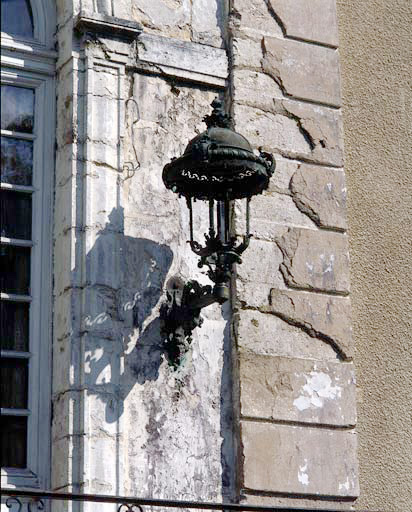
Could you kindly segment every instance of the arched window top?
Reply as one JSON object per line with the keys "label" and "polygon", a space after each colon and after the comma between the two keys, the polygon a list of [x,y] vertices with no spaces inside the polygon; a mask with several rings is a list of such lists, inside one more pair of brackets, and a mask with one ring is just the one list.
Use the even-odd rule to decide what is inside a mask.
{"label": "arched window top", "polygon": [[10,45],[11,44],[21,42],[34,48],[41,46],[51,49],[54,47],[54,40],[56,25],[56,4],[55,0],[1,0],[1,24],[2,44]]}
{"label": "arched window top", "polygon": [[1,31],[17,37],[26,39],[34,37],[34,30],[33,15],[31,7],[30,0],[1,0]]}

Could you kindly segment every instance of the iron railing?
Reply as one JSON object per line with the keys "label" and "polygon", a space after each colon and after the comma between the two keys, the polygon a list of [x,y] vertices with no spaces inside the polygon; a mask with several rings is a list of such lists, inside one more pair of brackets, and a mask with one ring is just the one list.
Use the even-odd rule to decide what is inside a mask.
{"label": "iron railing", "polygon": [[[249,512],[317,512],[337,512],[337,509],[314,508],[300,508],[284,506],[264,506],[244,504],[228,503],[217,503],[196,501],[170,500],[147,498],[138,498],[134,497],[68,493],[42,490],[26,489],[11,489],[1,488],[2,501],[9,509],[13,508],[17,512],[33,512],[45,510],[46,502],[54,500],[78,502],[103,503],[116,505],[117,512],[145,512],[144,507],[159,507],[163,509],[178,509],[226,511]],[[345,512],[340,509],[339,512]],[[346,512],[352,512],[347,509]]]}

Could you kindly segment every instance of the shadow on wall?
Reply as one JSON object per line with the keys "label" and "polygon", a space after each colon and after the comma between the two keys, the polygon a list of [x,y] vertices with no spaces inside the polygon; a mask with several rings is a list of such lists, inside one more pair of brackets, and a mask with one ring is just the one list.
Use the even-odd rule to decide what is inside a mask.
{"label": "shadow on wall", "polygon": [[[84,381],[89,397],[98,401],[92,408],[95,415],[93,422],[96,428],[117,432],[118,422],[124,411],[127,398],[135,386],[159,380],[164,386],[164,376],[159,376],[161,364],[166,365],[164,344],[160,332],[160,322],[158,309],[164,297],[163,286],[173,261],[173,252],[168,246],[143,238],[135,238],[124,235],[124,219],[123,208],[114,208],[109,216],[109,222],[99,231],[93,246],[87,253],[84,264],[86,282],[91,283],[84,289],[83,326],[83,335],[85,355],[84,372],[79,365],[76,382]],[[227,501],[233,500],[235,496],[236,451],[233,430],[233,390],[230,333],[230,307],[227,303],[222,310],[225,322],[220,388],[220,426],[211,424],[207,411],[201,404],[197,410],[199,431],[212,436],[215,429],[220,430],[221,494]],[[155,398],[156,386],[146,386],[142,393],[142,408],[149,414],[146,429],[149,433],[148,443],[154,455],[166,460],[168,455],[160,449],[168,440],[160,441],[162,424],[156,417],[162,407]],[[199,398],[202,394],[183,369],[183,381],[177,370],[175,396],[180,396],[182,386],[189,386],[187,394]],[[116,438],[116,494],[119,490],[120,473],[119,456],[120,437]],[[184,413],[193,414],[194,410],[188,401],[183,401],[183,407],[189,407]],[[205,466],[205,473],[215,471],[216,467],[209,461]],[[209,498],[216,499],[218,491],[214,489]],[[207,361],[201,360],[204,367],[209,368]],[[203,374],[202,382],[206,383],[207,375]],[[178,421],[182,421],[182,414],[178,415]],[[156,428],[151,428],[151,420]],[[154,438],[150,440],[152,429]],[[80,417],[84,414],[79,410]]]}
{"label": "shadow on wall", "polygon": [[168,246],[143,238],[135,238],[123,235],[124,209],[120,207],[112,210],[109,216],[109,221],[99,232],[96,240],[86,257],[86,275],[92,277],[93,284],[88,289],[85,307],[85,329],[87,333],[86,384],[91,394],[97,394],[106,404],[105,420],[109,423],[116,422],[123,412],[125,400],[136,382],[140,384],[158,379],[159,369],[163,361],[164,347],[160,332],[160,321],[156,307],[163,294],[163,285],[173,260],[173,252]]}

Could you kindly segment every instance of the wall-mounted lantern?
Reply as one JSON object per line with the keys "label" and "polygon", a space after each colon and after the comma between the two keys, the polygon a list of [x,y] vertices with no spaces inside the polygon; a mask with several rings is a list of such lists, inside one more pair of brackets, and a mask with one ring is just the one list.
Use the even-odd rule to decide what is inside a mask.
{"label": "wall-mounted lantern", "polygon": [[[200,309],[216,302],[222,304],[230,297],[230,282],[234,263],[241,263],[241,255],[249,245],[249,205],[251,197],[260,193],[267,188],[276,164],[271,154],[265,153],[255,154],[246,138],[232,130],[230,118],[225,112],[221,100],[215,99],[212,103],[213,113],[203,118],[208,129],[190,141],[183,155],[174,159],[163,168],[163,180],[167,188],[186,198],[190,219],[190,244],[192,251],[200,257],[198,267],[208,267],[207,274],[214,284],[204,286],[195,281],[184,282],[179,278],[171,278],[167,285],[167,301],[161,307],[160,314],[163,336],[166,343],[166,351],[170,364],[177,365],[189,346],[193,329],[201,324]],[[194,240],[193,227],[193,202],[197,200],[207,201],[209,206],[209,229],[203,245]],[[239,243],[231,230],[231,206],[234,199],[246,199],[246,232],[243,237],[243,241]]]}

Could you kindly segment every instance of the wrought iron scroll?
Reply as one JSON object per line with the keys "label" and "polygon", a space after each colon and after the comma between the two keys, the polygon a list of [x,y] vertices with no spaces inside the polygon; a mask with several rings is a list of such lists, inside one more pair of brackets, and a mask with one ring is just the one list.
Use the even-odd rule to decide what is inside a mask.
{"label": "wrought iron scroll", "polygon": [[126,504],[121,504],[117,510],[117,512],[144,512],[143,508],[139,505],[130,504],[124,503]]}
{"label": "wrought iron scroll", "polygon": [[[35,498],[30,500],[26,502],[22,502],[20,498],[15,496],[12,496],[7,499],[5,503],[7,508],[10,509],[15,505],[19,506],[16,512],[24,512],[24,505],[26,505],[27,512],[35,512],[35,510],[41,511],[45,509],[45,502],[41,499]],[[32,508],[35,506],[37,508]]]}

